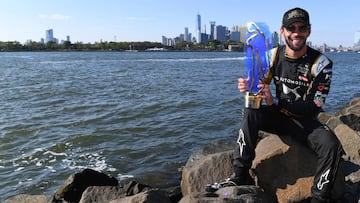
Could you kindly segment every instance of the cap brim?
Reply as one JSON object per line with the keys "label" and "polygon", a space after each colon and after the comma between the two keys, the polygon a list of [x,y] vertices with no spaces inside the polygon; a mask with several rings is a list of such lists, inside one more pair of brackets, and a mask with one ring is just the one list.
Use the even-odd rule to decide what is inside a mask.
{"label": "cap brim", "polygon": [[309,25],[308,24],[304,19],[300,18],[294,18],[289,20],[283,24],[283,27],[286,27],[290,25],[295,22],[301,22],[305,24],[305,25]]}

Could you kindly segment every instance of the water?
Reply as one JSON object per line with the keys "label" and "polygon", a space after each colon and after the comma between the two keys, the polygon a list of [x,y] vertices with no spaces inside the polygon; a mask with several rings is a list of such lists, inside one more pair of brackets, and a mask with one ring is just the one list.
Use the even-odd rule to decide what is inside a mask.
{"label": "water", "polygon": [[[242,96],[237,89],[237,78],[244,75],[244,53],[168,52],[139,52],[135,53],[113,52],[54,52],[48,53],[16,52],[14,53],[0,53],[0,200],[22,193],[35,194],[52,194],[69,176],[86,168],[91,168],[121,179],[132,177],[141,182],[156,187],[162,187],[178,185],[181,178],[181,168],[192,153],[205,144],[220,140],[235,141],[241,120]],[[360,74],[360,53],[328,53],[335,63],[332,89],[325,110],[333,113],[345,106],[352,97],[359,96],[360,86],[356,84]]]}

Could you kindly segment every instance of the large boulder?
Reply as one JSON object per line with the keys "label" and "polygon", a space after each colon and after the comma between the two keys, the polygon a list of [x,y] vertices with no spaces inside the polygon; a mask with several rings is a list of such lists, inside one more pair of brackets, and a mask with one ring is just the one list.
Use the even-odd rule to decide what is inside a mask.
{"label": "large boulder", "polygon": [[155,189],[155,188],[134,195],[116,199],[115,200],[111,200],[110,203],[172,203],[167,193],[159,189]]}
{"label": "large boulder", "polygon": [[297,202],[309,198],[311,194],[310,189],[312,185],[316,164],[316,156],[313,152],[303,145],[295,141],[290,137],[280,137],[273,134],[269,134],[259,142],[256,151],[256,156],[252,168],[256,176],[257,184],[270,194],[276,195],[278,202]]}
{"label": "large boulder", "polygon": [[9,198],[2,203],[48,203],[52,201],[52,196],[42,195],[35,195],[22,194]]}
{"label": "large boulder", "polygon": [[120,197],[125,196],[123,188],[115,186],[89,186],[82,194],[81,198],[79,203],[83,203],[100,202],[108,202],[112,200],[116,199]]}
{"label": "large boulder", "polygon": [[[256,149],[256,157],[253,163],[252,174],[255,175],[254,179],[257,180],[257,185],[279,202],[285,202],[289,201],[294,202],[303,200],[310,197],[310,187],[311,187],[316,164],[315,154],[304,146],[294,141],[289,137],[285,137],[280,139],[277,135],[264,133],[264,137],[259,143]],[[233,153],[233,143],[218,142],[205,147],[194,153],[183,168],[181,186],[183,195],[195,202],[200,198],[205,201],[199,194],[205,194],[206,184],[224,181],[232,174],[232,166],[231,162]],[[215,197],[205,197],[213,202]],[[220,195],[217,199],[222,198]],[[221,149],[224,151],[219,151]]]}
{"label": "large boulder", "polygon": [[206,187],[209,183],[221,182],[228,178],[232,172],[232,164],[231,164],[233,155],[234,143],[231,143],[223,141],[218,141],[214,143],[206,145],[196,152],[191,155],[182,171],[181,190],[184,197],[181,199],[180,203],[204,203],[227,202],[265,202],[270,203],[275,202],[274,198],[263,192],[258,186],[238,186],[222,188],[213,193],[204,192]]}
{"label": "large boulder", "polygon": [[[257,185],[264,189],[264,191],[275,195],[279,203],[286,202],[299,202],[311,197],[311,189],[317,164],[316,154],[306,146],[300,143],[288,136],[282,136],[280,137],[274,134],[264,133],[265,137],[259,142],[256,151],[256,157],[253,162],[252,169],[255,174],[257,181]],[[342,199],[341,195],[344,191],[345,185],[343,173],[341,171],[337,174],[336,181],[336,185],[332,192],[332,199]]]}
{"label": "large boulder", "polygon": [[220,203],[224,202],[229,203],[234,202],[232,203],[243,202],[257,202],[276,203],[275,199],[274,199],[269,195],[263,192],[262,189],[256,186],[231,186],[229,187],[224,187],[212,193],[196,193],[188,195],[181,199],[180,203]]}
{"label": "large boulder", "polygon": [[355,161],[358,164],[360,160],[360,96],[350,101],[349,105],[343,109],[339,111],[333,116],[324,122],[333,130],[342,144],[345,152],[348,159]]}
{"label": "large boulder", "polygon": [[205,188],[207,184],[222,181],[229,177],[232,172],[232,166],[231,162],[233,154],[234,143],[231,143],[223,141],[218,141],[211,144],[206,145],[191,155],[184,167],[183,166],[182,172],[181,189],[183,196],[200,192],[204,192]]}
{"label": "large boulder", "polygon": [[64,200],[70,202],[79,202],[81,198],[83,192],[90,186],[118,186],[118,181],[116,178],[107,176],[106,174],[90,169],[86,169],[81,172],[70,176],[58,189],[55,193],[54,196],[54,201],[59,201]]}
{"label": "large boulder", "polygon": [[[258,144],[256,148],[256,156],[252,166],[251,173],[256,182],[258,187],[268,194],[275,198],[279,202],[299,202],[310,198],[316,166],[316,155],[309,148],[289,137],[276,135],[263,132],[259,134],[263,138]],[[332,197],[337,198],[345,191],[343,202],[356,202],[360,201],[360,133],[359,125],[360,109],[360,98],[356,98],[349,103],[349,105],[334,115],[323,113],[319,115],[319,120],[329,126],[334,132],[342,144],[345,152],[344,161],[340,171],[336,179],[336,186],[332,192]],[[192,155],[183,168],[181,184],[181,189],[185,199],[192,202],[221,202],[221,196],[211,197],[206,196],[205,188],[207,184],[223,181],[232,174],[232,168],[231,163],[234,143],[217,142],[204,147]],[[343,177],[345,174],[346,186]]]}

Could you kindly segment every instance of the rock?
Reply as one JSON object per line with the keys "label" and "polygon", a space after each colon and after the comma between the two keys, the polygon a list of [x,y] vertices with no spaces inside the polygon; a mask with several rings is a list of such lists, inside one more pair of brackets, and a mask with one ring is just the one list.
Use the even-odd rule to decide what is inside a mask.
{"label": "rock", "polygon": [[147,185],[139,183],[135,181],[131,181],[126,184],[125,183],[124,190],[126,196],[130,196],[143,192],[147,191],[151,189],[151,187]]}
{"label": "rock", "polygon": [[303,200],[309,198],[311,194],[310,188],[311,188],[316,165],[316,155],[309,149],[303,145],[298,143],[289,137],[285,136],[281,138],[274,134],[270,134],[261,140],[256,147],[256,156],[252,166],[257,178],[257,184],[270,194],[276,195],[278,202],[294,202]]}
{"label": "rock", "polygon": [[360,160],[360,138],[356,132],[346,125],[342,124],[340,124],[336,127],[335,127],[334,131],[341,143],[345,152],[346,156],[349,157],[350,160]]}
{"label": "rock", "polygon": [[207,184],[217,182],[221,180],[226,180],[232,172],[232,166],[231,162],[233,153],[234,143],[230,143],[222,141],[219,141],[213,144],[206,145],[198,151],[192,154],[183,168],[182,171],[181,189],[183,196],[200,192],[204,192]]}
{"label": "rock", "polygon": [[95,171],[91,169],[86,169],[81,172],[70,176],[65,182],[55,193],[54,196],[54,200],[61,201],[62,199],[71,202],[79,202],[81,198],[82,194],[86,189],[87,187],[92,186],[118,186],[118,182],[116,178],[110,177],[100,172]]}
{"label": "rock", "polygon": [[[257,185],[266,192],[270,199],[277,199],[278,202],[295,202],[304,200],[310,197],[310,189],[313,183],[314,173],[316,165],[316,156],[311,150],[295,141],[289,137],[281,137],[281,139],[276,135],[261,132],[264,137],[259,143],[256,149],[256,157],[253,163],[252,170],[257,181]],[[200,149],[193,157],[198,157],[198,159],[191,158],[183,169],[183,175],[181,185],[182,190],[185,200],[181,202],[191,201],[192,202],[209,202],[213,201],[220,202],[222,198],[219,194],[215,197],[206,197],[205,188],[207,184],[221,181],[226,179],[232,172],[232,166],[231,161],[233,151],[223,147],[224,143],[221,144],[217,143],[211,145],[211,147],[222,148],[223,152],[216,151],[212,154],[205,155],[200,153],[207,150]],[[240,198],[238,194],[236,197],[231,197],[234,201]],[[255,196],[251,192],[248,196]],[[232,146],[229,142],[226,146]],[[255,197],[260,198],[257,194]],[[205,147],[210,149],[210,146]],[[230,196],[225,197],[230,199]]]}
{"label": "rock", "polygon": [[[304,201],[310,197],[316,164],[316,156],[310,149],[289,137],[275,135],[264,132],[260,132],[262,139],[257,146],[256,151],[256,156],[251,171],[258,186],[268,194],[277,199],[278,202],[297,202]],[[336,182],[336,186],[332,192],[332,197],[335,198],[344,191],[344,180],[339,178],[344,174],[346,179],[345,195],[343,202],[355,202],[360,201],[360,137],[359,133],[360,97],[351,101],[347,107],[341,110],[334,115],[323,113],[319,114],[319,120],[323,123],[327,124],[334,132],[342,144],[346,154],[344,163],[341,167],[343,168],[343,174],[339,173]],[[222,202],[216,197],[206,197],[204,191],[206,184],[222,181],[229,177],[232,172],[231,164],[233,143],[216,143],[205,147],[192,155],[184,167],[182,172],[181,189],[184,197],[182,201],[201,202]]]}
{"label": "rock", "polygon": [[342,144],[345,152],[348,158],[354,160],[360,160],[360,97],[359,97],[352,100],[349,105],[335,114],[336,116],[330,118],[326,123],[335,133]]}
{"label": "rock", "polygon": [[[303,201],[311,197],[311,189],[317,164],[316,154],[307,147],[288,136],[276,136],[278,135],[268,133],[268,135],[259,142],[256,148],[256,156],[253,162],[252,169],[254,172],[257,180],[257,184],[266,192],[270,194],[275,195],[279,203],[286,202],[298,202]],[[336,178],[336,185],[332,192],[332,199],[340,199],[345,187],[344,174],[339,172]]]}
{"label": "rock", "polygon": [[[122,187],[116,186],[89,186],[82,194],[80,201],[80,203],[104,202],[109,202],[113,200],[121,201],[120,200],[120,199],[124,199],[131,200],[132,202],[132,198],[126,198],[134,195],[134,199],[141,197],[140,199],[148,199],[148,195],[150,199],[154,197],[152,196],[158,195],[161,193],[159,192],[154,192],[146,193],[147,191],[154,190],[150,186],[143,184],[137,182],[133,180],[131,180]],[[164,192],[160,194],[165,194],[165,192]],[[162,196],[158,197],[162,199]],[[137,194],[142,194],[140,195]]]}
{"label": "rock", "polygon": [[110,203],[171,203],[171,201],[169,198],[167,193],[158,189],[150,189],[150,190],[136,194],[136,195],[126,197],[113,200],[110,201]]}
{"label": "rock", "polygon": [[259,187],[255,186],[233,186],[229,187],[220,188],[220,189],[213,193],[197,193],[186,196],[178,203],[208,203],[235,202],[233,203],[240,202],[257,202],[276,203],[275,199],[263,192]]}
{"label": "rock", "polygon": [[324,124],[330,119],[336,116],[333,115],[325,112],[321,112],[320,114],[319,112],[318,119],[319,121]]}
{"label": "rock", "polygon": [[171,201],[171,202],[175,203],[179,202],[182,198],[183,196],[182,194],[180,185],[173,188],[170,188],[167,190],[169,195],[169,197]]}
{"label": "rock", "polygon": [[124,189],[116,186],[90,186],[86,188],[86,190],[82,193],[81,200],[78,202],[81,203],[102,202],[108,202],[112,200],[116,199],[122,196],[126,196],[124,194]]}
{"label": "rock", "polygon": [[9,198],[2,203],[48,203],[52,201],[52,196],[40,195],[34,195],[20,194],[22,195],[17,195],[13,197]]}
{"label": "rock", "polygon": [[346,114],[348,115],[340,116],[340,120],[346,125],[353,130],[357,132],[359,132],[360,130],[360,116],[353,114]]}
{"label": "rock", "polygon": [[342,109],[335,113],[335,116],[343,115],[351,113],[357,114],[359,117],[360,111],[360,97],[355,97],[357,98],[352,99],[346,107]]}

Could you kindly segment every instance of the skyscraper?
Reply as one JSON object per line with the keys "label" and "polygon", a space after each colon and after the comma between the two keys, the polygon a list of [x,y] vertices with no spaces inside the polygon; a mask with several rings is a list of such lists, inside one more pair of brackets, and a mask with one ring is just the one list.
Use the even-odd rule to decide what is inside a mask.
{"label": "skyscraper", "polygon": [[215,27],[215,40],[222,41],[226,41],[226,37],[227,29],[225,26],[219,25]]}
{"label": "skyscraper", "polygon": [[210,35],[209,39],[212,40],[214,40],[215,28],[215,21],[211,21],[210,24]]}
{"label": "skyscraper", "polygon": [[197,39],[197,43],[201,43],[202,42],[201,37],[201,18],[200,14],[197,14],[197,22],[196,27]]}
{"label": "skyscraper", "polygon": [[189,42],[190,40],[188,31],[188,27],[185,27],[184,40],[184,41]]}
{"label": "skyscraper", "polygon": [[46,29],[46,34],[45,43],[52,41],[56,41],[54,39],[53,30],[51,29],[47,30]]}

